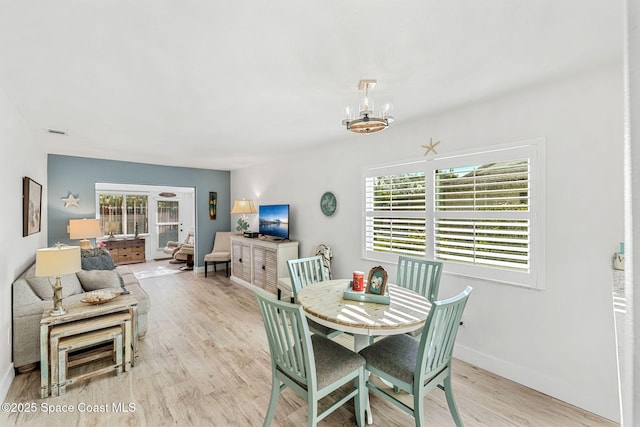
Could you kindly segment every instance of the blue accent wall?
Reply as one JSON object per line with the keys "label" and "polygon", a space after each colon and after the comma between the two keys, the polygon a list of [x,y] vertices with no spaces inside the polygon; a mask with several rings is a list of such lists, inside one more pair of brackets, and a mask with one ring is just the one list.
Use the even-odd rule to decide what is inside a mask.
{"label": "blue accent wall", "polygon": [[[195,188],[196,248],[195,266],[203,265],[203,257],[211,251],[215,231],[230,231],[230,171],[225,171],[156,165],[49,154],[47,175],[48,241],[49,247],[57,242],[78,244],[70,241],[67,232],[67,226],[70,219],[96,218],[95,183],[105,183],[174,186]],[[208,210],[209,191],[217,191],[217,220],[210,220]],[[66,208],[63,199],[70,193],[80,198],[79,208],[75,206]]]}

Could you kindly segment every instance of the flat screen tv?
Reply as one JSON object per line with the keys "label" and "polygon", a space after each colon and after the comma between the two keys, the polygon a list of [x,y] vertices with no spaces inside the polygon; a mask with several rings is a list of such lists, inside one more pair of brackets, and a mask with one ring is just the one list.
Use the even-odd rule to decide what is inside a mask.
{"label": "flat screen tv", "polygon": [[259,233],[268,237],[271,237],[283,239],[289,239],[289,204],[284,204],[280,205],[259,205]]}

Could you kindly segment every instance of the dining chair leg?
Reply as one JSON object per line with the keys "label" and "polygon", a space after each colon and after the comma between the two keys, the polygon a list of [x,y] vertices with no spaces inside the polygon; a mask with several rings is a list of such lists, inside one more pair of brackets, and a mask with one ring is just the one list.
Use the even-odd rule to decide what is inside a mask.
{"label": "dining chair leg", "polygon": [[444,389],[446,397],[447,402],[452,416],[457,427],[464,427],[454,399],[451,381],[451,375],[447,375],[444,380]]}
{"label": "dining chair leg", "polygon": [[414,411],[413,412],[415,424],[416,427],[425,427],[425,418],[424,403],[425,393],[421,390],[420,392],[414,393],[413,398]]}
{"label": "dining chair leg", "polygon": [[272,383],[272,387],[269,406],[264,420],[263,427],[269,427],[273,420],[278,402],[280,391],[280,380],[273,375]]}
{"label": "dining chair leg", "polygon": [[356,419],[358,427],[363,427],[365,423],[365,408],[367,407],[368,397],[368,389],[366,385],[364,368],[361,368],[360,376],[355,380],[355,384],[358,389],[358,393],[355,397],[355,402]]}
{"label": "dining chair leg", "polygon": [[308,406],[308,426],[311,427],[316,427],[318,422],[318,403],[317,399],[309,399]]}

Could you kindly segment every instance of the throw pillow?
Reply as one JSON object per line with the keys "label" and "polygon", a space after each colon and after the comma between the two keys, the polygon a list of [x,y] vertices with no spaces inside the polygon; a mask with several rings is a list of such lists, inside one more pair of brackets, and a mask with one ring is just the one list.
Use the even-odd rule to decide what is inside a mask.
{"label": "throw pillow", "polygon": [[81,265],[83,270],[112,270],[116,267],[110,254],[105,248],[95,248],[93,249],[81,250]]}
{"label": "throw pillow", "polygon": [[87,292],[108,288],[112,288],[121,290],[121,282],[118,273],[114,270],[82,270],[76,273],[84,290]]}
{"label": "throw pillow", "polygon": [[[25,278],[34,292],[41,300],[53,300],[53,293],[52,284],[55,283],[55,277],[47,277],[35,276],[35,264],[27,272]],[[63,298],[84,292],[83,291],[82,287],[75,273],[61,276],[61,281],[63,289]]]}

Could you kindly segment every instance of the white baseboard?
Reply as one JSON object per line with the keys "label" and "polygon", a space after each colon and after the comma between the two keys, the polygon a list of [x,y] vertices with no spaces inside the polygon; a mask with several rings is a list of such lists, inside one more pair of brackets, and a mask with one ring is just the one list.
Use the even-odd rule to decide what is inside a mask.
{"label": "white baseboard", "polygon": [[511,362],[496,358],[461,345],[455,344],[454,357],[458,359],[548,395],[618,423],[620,422],[619,404],[617,395],[605,398],[601,395],[597,395],[586,387],[581,387],[561,381],[556,378],[542,374]]}
{"label": "white baseboard", "polygon": [[5,402],[10,387],[15,375],[14,367],[13,363],[10,363],[4,374],[0,383],[0,401]]}

